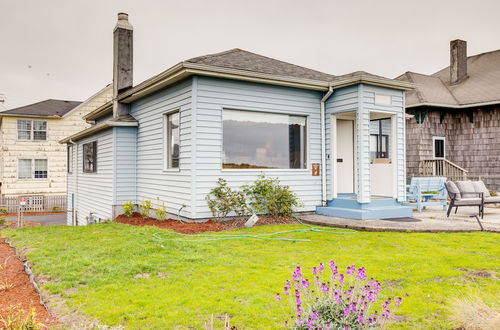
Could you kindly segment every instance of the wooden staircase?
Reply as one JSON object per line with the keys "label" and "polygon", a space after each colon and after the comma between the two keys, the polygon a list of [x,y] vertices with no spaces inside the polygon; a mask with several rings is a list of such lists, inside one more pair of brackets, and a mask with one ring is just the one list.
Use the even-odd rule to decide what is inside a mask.
{"label": "wooden staircase", "polygon": [[424,160],[420,161],[419,170],[420,176],[445,177],[452,181],[462,181],[467,179],[467,175],[468,171],[453,163],[446,159],[432,159],[430,160]]}

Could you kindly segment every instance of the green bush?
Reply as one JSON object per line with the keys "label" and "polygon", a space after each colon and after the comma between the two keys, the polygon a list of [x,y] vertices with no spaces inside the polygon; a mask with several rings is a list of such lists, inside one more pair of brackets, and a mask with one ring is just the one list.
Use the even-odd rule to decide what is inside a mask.
{"label": "green bush", "polygon": [[57,206],[54,206],[52,209],[53,212],[57,212],[61,211],[61,207]]}
{"label": "green bush", "polygon": [[489,189],[490,196],[494,197],[498,196],[498,193],[496,191],[490,190]]}
{"label": "green bush", "polygon": [[4,226],[6,223],[6,219],[4,217],[0,217],[0,227]]}
{"label": "green bush", "polygon": [[[164,202],[161,202],[161,206],[155,209],[156,218],[161,221],[162,221],[166,220],[167,216],[167,210]],[[160,199],[158,198],[157,197],[158,203],[160,203]]]}
{"label": "green bush", "polygon": [[131,217],[135,210],[135,206],[134,202],[130,201],[122,204],[123,214],[128,217]]}
{"label": "green bush", "polygon": [[150,216],[150,212],[152,205],[152,204],[151,200],[146,200],[142,202],[144,203],[138,205],[141,215],[145,218],[149,218]]}
{"label": "green bush", "polygon": [[7,214],[8,213],[8,209],[4,207],[1,207],[0,210],[0,214]]}
{"label": "green bush", "polygon": [[259,214],[267,214],[273,217],[282,216],[291,216],[296,208],[302,205],[297,195],[286,185],[281,185],[279,178],[267,178],[263,175],[260,175],[259,178],[249,185],[245,185],[242,187],[247,199],[250,210],[254,213]]}
{"label": "green bush", "polygon": [[234,211],[236,215],[241,216],[248,213],[244,192],[240,191],[236,191],[227,186],[227,182],[225,179],[219,178],[217,182],[218,186],[212,189],[206,197],[207,204],[213,216],[219,221],[226,217],[230,213]]}

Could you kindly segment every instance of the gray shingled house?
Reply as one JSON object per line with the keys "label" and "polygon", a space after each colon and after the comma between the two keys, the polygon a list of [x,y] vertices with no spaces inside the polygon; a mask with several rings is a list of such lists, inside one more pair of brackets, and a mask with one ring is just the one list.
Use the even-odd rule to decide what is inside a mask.
{"label": "gray shingled house", "polygon": [[467,57],[467,46],[464,40],[455,40],[450,42],[450,66],[430,75],[411,72],[407,72],[395,79],[414,83],[415,89],[406,92],[406,112],[414,117],[406,122],[407,176],[443,175],[452,179],[481,177],[491,189],[500,189],[500,50],[493,51]]}

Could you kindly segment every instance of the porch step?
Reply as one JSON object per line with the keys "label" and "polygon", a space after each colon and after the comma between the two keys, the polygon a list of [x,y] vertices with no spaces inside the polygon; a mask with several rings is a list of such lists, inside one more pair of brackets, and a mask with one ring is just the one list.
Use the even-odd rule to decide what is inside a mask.
{"label": "porch step", "polygon": [[402,206],[395,199],[391,198],[372,198],[370,203],[359,203],[356,198],[348,197],[339,197],[341,198],[336,198],[327,202],[327,206],[332,207],[344,208],[355,209],[370,209],[376,207],[397,207]]}
{"label": "porch step", "polygon": [[396,206],[363,208],[354,209],[356,208],[329,207],[316,207],[316,213],[321,215],[345,218],[358,219],[364,220],[373,219],[403,218],[412,216],[412,208],[410,207],[398,205]]}

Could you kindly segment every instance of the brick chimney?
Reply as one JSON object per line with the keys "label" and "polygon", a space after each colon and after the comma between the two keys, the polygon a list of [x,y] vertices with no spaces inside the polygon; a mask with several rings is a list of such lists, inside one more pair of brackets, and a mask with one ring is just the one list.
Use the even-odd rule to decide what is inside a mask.
{"label": "brick chimney", "polygon": [[124,13],[118,13],[118,20],[113,32],[113,105],[113,117],[116,118],[129,114],[130,105],[121,103],[117,101],[117,96],[133,86],[133,27],[128,21],[128,14]]}
{"label": "brick chimney", "polygon": [[466,41],[461,40],[457,39],[457,40],[450,41],[450,84],[452,85],[457,84],[463,81],[467,76],[467,45]]}

